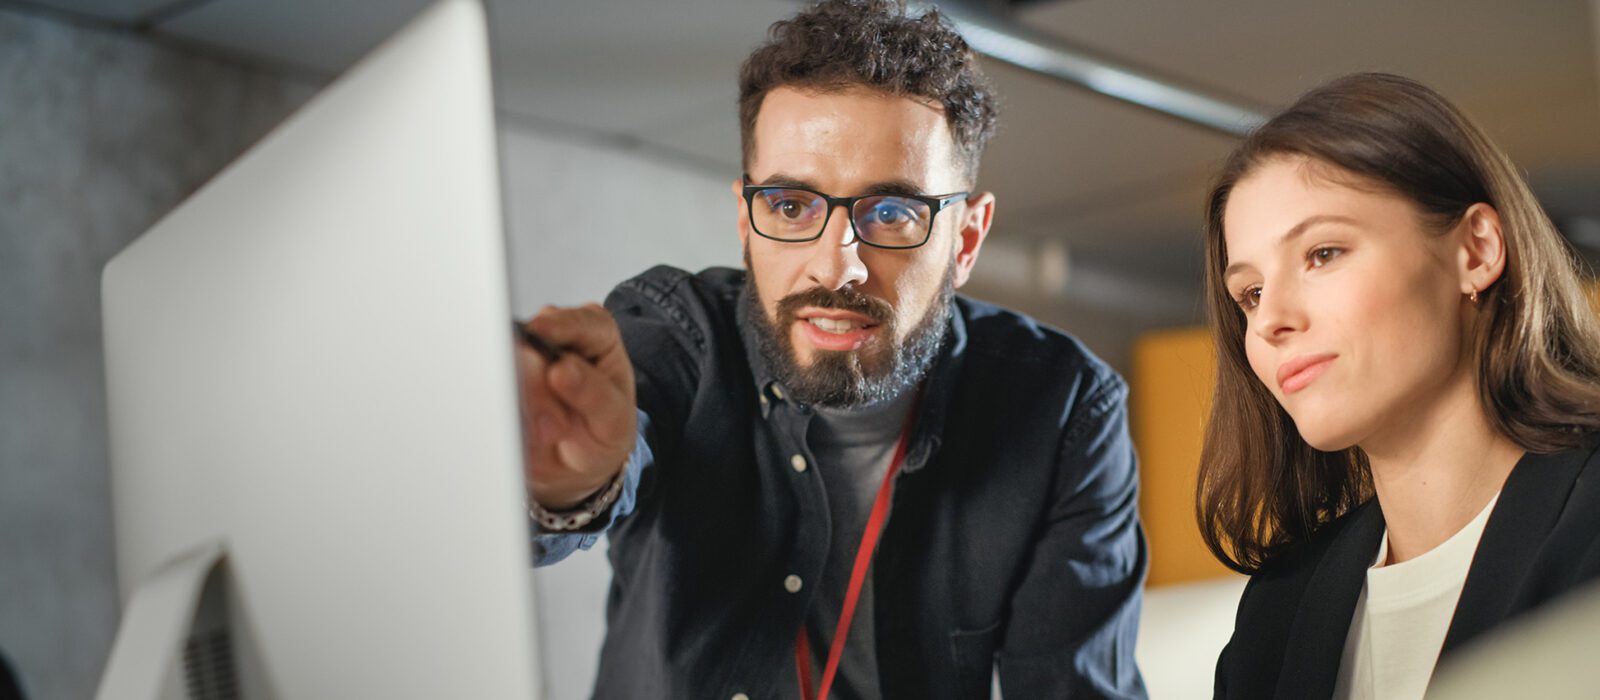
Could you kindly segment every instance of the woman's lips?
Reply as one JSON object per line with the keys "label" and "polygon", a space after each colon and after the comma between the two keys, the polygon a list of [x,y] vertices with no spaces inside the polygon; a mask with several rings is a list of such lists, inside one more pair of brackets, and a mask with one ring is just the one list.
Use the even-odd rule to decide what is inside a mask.
{"label": "woman's lips", "polygon": [[1337,358],[1336,354],[1299,355],[1280,365],[1276,376],[1279,387],[1285,395],[1292,394],[1308,386],[1331,366],[1332,362]]}

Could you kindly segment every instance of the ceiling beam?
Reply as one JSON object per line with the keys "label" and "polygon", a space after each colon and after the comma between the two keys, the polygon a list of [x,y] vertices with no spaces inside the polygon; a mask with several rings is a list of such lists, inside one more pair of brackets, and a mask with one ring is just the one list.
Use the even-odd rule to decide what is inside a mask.
{"label": "ceiling beam", "polygon": [[[936,4],[940,12],[949,18],[970,46],[982,54],[1026,70],[1230,136],[1242,136],[1266,121],[1267,115],[1259,108],[1143,71],[1026,27],[1010,18],[993,13],[972,0],[944,0]],[[924,8],[934,4],[923,0],[913,3]]]}

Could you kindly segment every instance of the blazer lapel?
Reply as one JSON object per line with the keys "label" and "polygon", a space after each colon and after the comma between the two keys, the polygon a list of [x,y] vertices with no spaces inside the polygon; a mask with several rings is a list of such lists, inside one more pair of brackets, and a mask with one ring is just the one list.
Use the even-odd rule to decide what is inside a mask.
{"label": "blazer lapel", "polygon": [[1525,593],[1522,586],[1536,557],[1562,514],[1562,510],[1591,449],[1576,449],[1548,455],[1526,454],[1508,477],[1479,542],[1441,653],[1446,653],[1477,636],[1519,610]]}
{"label": "blazer lapel", "polygon": [[1372,499],[1351,514],[1349,523],[1334,539],[1318,564],[1302,597],[1293,622],[1275,695],[1280,698],[1327,698],[1332,696],[1353,612],[1365,582],[1365,575],[1377,552],[1384,529],[1384,520],[1376,499]]}

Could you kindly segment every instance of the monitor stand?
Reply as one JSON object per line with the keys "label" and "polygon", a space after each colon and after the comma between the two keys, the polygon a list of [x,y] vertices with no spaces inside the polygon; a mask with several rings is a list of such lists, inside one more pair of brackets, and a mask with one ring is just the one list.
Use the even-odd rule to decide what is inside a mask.
{"label": "monitor stand", "polygon": [[96,700],[150,700],[163,699],[206,700],[241,697],[228,602],[225,547],[220,543],[210,543],[191,550],[168,563],[139,585],[128,600],[97,695]]}

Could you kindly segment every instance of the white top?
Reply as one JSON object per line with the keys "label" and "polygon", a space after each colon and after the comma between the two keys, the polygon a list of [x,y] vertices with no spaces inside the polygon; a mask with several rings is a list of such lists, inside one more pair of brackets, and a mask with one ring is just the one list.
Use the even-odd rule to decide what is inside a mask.
{"label": "white top", "polygon": [[1486,522],[1498,498],[1498,493],[1475,518],[1447,540],[1414,560],[1383,566],[1388,557],[1386,531],[1353,615],[1334,693],[1336,699],[1364,700],[1419,699],[1424,696]]}

